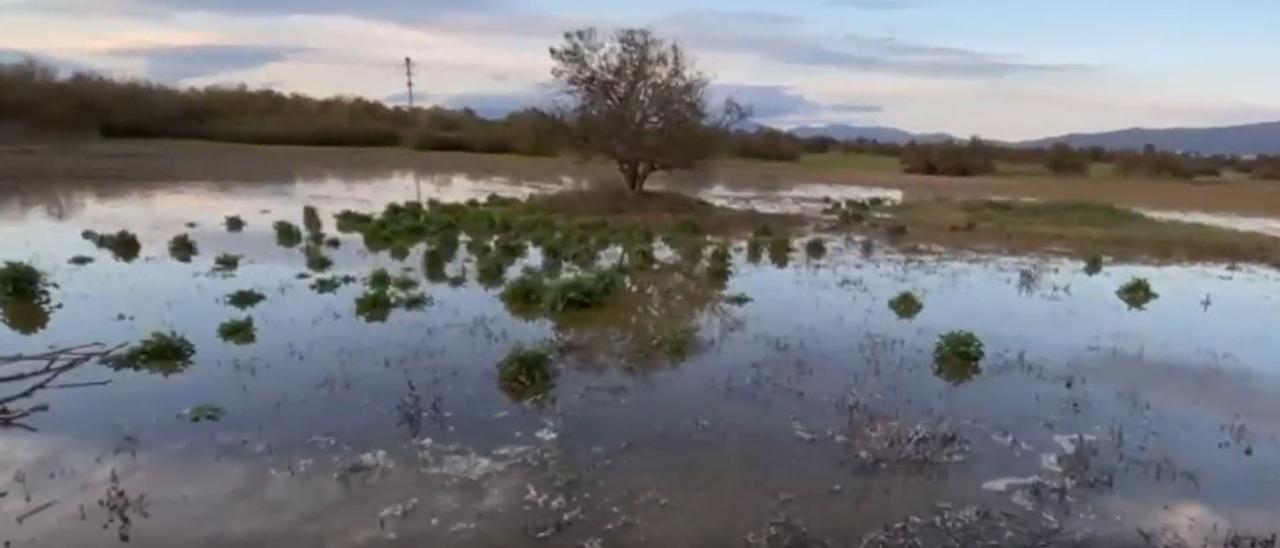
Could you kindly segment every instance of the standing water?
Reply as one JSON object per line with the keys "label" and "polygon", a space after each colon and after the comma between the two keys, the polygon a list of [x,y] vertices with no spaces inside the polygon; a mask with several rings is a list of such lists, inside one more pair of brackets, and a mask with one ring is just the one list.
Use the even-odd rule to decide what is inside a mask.
{"label": "standing water", "polygon": [[[546,266],[546,251],[519,243],[519,258],[493,272],[480,246],[385,248],[334,224],[341,209],[378,214],[389,201],[481,199],[491,193],[523,197],[549,187],[508,181],[401,177],[384,180],[238,185],[187,185],[14,197],[0,204],[0,258],[30,262],[51,276],[46,303],[5,306],[0,344],[0,412],[32,412],[0,429],[0,539],[11,546],[362,546],[832,546],[1201,546],[1272,538],[1280,500],[1280,337],[1275,271],[1207,266],[1084,265],[1062,259],[958,254],[902,255],[875,242],[828,235],[767,246],[732,241],[726,269],[712,269],[715,259],[662,247],[652,272],[627,275],[620,295],[600,311],[548,314],[508,306],[500,294],[525,266]],[[155,332],[184,338],[194,353],[180,365],[160,368],[86,356],[148,339]],[[511,356],[551,360],[551,375],[506,376]],[[124,229],[136,234],[141,252],[121,253],[100,237]],[[1125,302],[1116,291],[1135,278],[1146,279],[1153,295]],[[185,263],[169,242],[184,232],[197,247]],[[78,351],[25,361],[14,357],[73,347]],[[282,220],[307,230],[294,242]],[[244,227],[228,231],[227,216],[238,216]]]}

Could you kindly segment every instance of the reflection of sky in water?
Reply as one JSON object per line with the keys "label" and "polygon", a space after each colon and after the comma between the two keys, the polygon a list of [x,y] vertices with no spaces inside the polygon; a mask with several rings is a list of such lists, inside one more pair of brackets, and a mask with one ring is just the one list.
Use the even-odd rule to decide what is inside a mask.
{"label": "reflection of sky in water", "polygon": [[[738,538],[776,513],[778,493],[824,493],[841,483],[844,495],[800,496],[787,510],[827,537],[849,538],[942,501],[1004,500],[978,487],[993,478],[1045,474],[1040,455],[1057,449],[1053,436],[1081,432],[1102,439],[1102,465],[1125,461],[1114,491],[1098,492],[1099,502],[1134,523],[1158,523],[1195,510],[1249,527],[1280,501],[1275,423],[1280,341],[1274,334],[1280,312],[1274,270],[1110,265],[1097,277],[1084,276],[1077,262],[980,256],[861,258],[854,243],[835,242],[820,264],[795,257],[789,269],[740,265],[726,292],[746,292],[754,302],[697,317],[702,349],[680,367],[626,372],[611,361],[562,372],[555,405],[539,412],[512,405],[497,389],[494,365],[512,344],[552,337],[551,323],[514,321],[493,293],[476,287],[425,286],[435,305],[421,312],[395,311],[386,324],[365,324],[352,315],[359,284],[320,297],[294,276],[305,267],[301,251],[276,248],[269,225],[278,217],[300,222],[302,204],[318,205],[328,229],[338,209],[378,210],[384,202],[418,196],[412,175],[381,181],[239,186],[234,194],[196,185],[107,197],[73,196],[58,220],[45,209],[0,206],[0,256],[33,260],[53,275],[55,309],[48,327],[29,337],[0,329],[0,354],[87,342],[133,341],[154,330],[178,330],[197,344],[197,366],[169,379],[88,366],[64,381],[112,380],[108,386],[45,392],[51,411],[32,420],[40,433],[1,432],[0,519],[7,520],[48,499],[59,503],[20,526],[5,525],[0,540],[36,539],[35,546],[94,546],[113,541],[96,506],[111,468],[119,468],[123,485],[153,497],[152,517],[136,520],[135,545],[363,545],[381,538],[376,516],[383,507],[417,497],[423,508],[415,519],[393,527],[407,538],[440,545],[509,545],[525,543],[526,484],[544,488],[531,466],[512,468],[479,482],[422,474],[395,409],[412,379],[427,402],[440,396],[448,427],[430,426],[425,435],[482,452],[509,445],[543,445],[584,481],[595,500],[621,506],[646,524],[616,538],[684,544]],[[940,475],[854,474],[847,467],[850,448],[832,440],[847,424],[844,407],[851,393],[878,412],[917,419],[936,414],[954,417],[974,443],[972,458]],[[969,329],[985,340],[988,354],[981,377],[959,388],[933,378],[929,355],[939,332]],[[245,314],[219,303],[224,294],[247,287],[266,293],[268,300],[250,311],[258,328],[257,344],[233,348],[215,338],[218,322]],[[333,273],[361,276],[376,266],[420,271],[421,249],[402,264],[365,251],[356,236],[342,235]],[[143,242],[143,259],[126,266],[79,238],[83,228],[136,230]],[[373,449],[386,449],[398,468],[380,480],[348,486],[332,478],[340,463]],[[424,177],[421,195],[454,201],[541,188]],[[1142,312],[1130,312],[1113,292],[1132,276],[1147,277],[1161,297]],[[190,266],[168,260],[164,242],[178,232],[191,232],[201,253]],[[600,509],[557,539],[569,544],[597,536],[615,516]],[[903,289],[918,292],[925,308],[912,322],[897,321],[886,302]],[[222,422],[195,425],[177,420],[178,412],[203,402],[227,408]],[[247,260],[234,278],[209,276],[212,258],[222,252],[245,254]],[[1252,458],[1234,443],[1218,448],[1231,421],[1247,424]],[[1032,448],[1019,454],[989,440],[1007,430]],[[618,497],[653,490],[670,501],[670,508]],[[242,235],[225,233],[222,218],[242,214],[250,225]],[[820,204],[820,196],[853,197],[819,189],[780,200]],[[10,479],[20,469],[32,479],[30,504]],[[723,510],[690,525],[683,510],[710,507]],[[65,259],[80,252],[99,258],[87,267],[69,267]],[[819,435],[813,444],[796,440],[796,423]],[[536,442],[533,432],[551,427],[559,436]],[[309,472],[278,474],[307,460]],[[1020,288],[1020,269],[1039,273]],[[332,447],[311,441],[316,435],[336,440]],[[1193,484],[1173,470],[1194,471]],[[727,193],[751,202],[759,195]],[[81,502],[91,517],[79,520]]]}

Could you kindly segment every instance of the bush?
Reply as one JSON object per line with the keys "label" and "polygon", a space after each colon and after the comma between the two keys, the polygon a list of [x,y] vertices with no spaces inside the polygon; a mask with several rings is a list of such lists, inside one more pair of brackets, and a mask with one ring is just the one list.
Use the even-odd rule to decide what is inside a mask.
{"label": "bush", "polygon": [[965,144],[946,143],[922,145],[918,144],[909,145],[903,149],[900,158],[905,173],[941,176],[971,176],[995,173],[993,154],[989,147],[976,138]]}
{"label": "bush", "polygon": [[242,319],[235,319],[226,321],[219,325],[217,332],[219,338],[226,342],[236,345],[247,345],[256,342],[256,329],[252,317],[247,316]]}
{"label": "bush", "polygon": [[225,298],[225,302],[229,305],[241,310],[245,310],[253,307],[265,300],[266,296],[259,292],[254,290],[238,290],[229,294]]}
{"label": "bush", "polygon": [[940,336],[933,353],[935,366],[935,374],[946,381],[955,384],[966,382],[981,372],[980,362],[985,358],[984,344],[972,333],[967,331],[953,331]]}
{"label": "bush", "polygon": [[104,364],[115,370],[127,370],[156,373],[166,376],[184,371],[190,367],[195,353],[195,347],[188,339],[174,332],[154,332],[147,338],[132,346],[122,353],[107,356],[102,360]]}
{"label": "bush", "polygon": [[546,397],[554,387],[555,375],[550,352],[544,348],[528,348],[516,346],[497,365],[499,372],[499,383],[501,390],[515,401],[523,402]]}
{"label": "bush", "polygon": [[238,270],[242,256],[238,255],[224,253],[219,255],[215,258],[213,270],[216,272],[228,274]]}
{"label": "bush", "polygon": [[733,152],[737,157],[770,161],[777,161],[794,162],[799,160],[805,151],[804,144],[800,139],[785,132],[768,128],[764,128],[751,133],[737,133],[732,138]]}
{"label": "bush", "polygon": [[170,255],[173,259],[183,263],[189,263],[198,253],[198,249],[196,243],[191,239],[189,235],[184,233],[173,237],[168,244],[168,250]]}
{"label": "bush", "polygon": [[1123,285],[1117,290],[1116,295],[1132,310],[1144,310],[1147,304],[1159,297],[1158,293],[1154,292],[1149,283],[1145,278],[1134,277]]}
{"label": "bush", "polygon": [[924,305],[914,293],[909,291],[903,291],[888,303],[889,308],[896,314],[899,319],[910,320],[917,316],[923,309]]}
{"label": "bush", "polygon": [[1090,161],[1088,156],[1083,152],[1079,151],[1064,143],[1056,143],[1049,149],[1044,163],[1046,168],[1055,175],[1086,175],[1089,169]]}
{"label": "bush", "polygon": [[47,282],[45,274],[32,265],[20,262],[6,261],[0,269],[0,300],[15,300],[38,301],[47,296]]}
{"label": "bush", "polygon": [[91,230],[87,230],[81,233],[83,238],[91,242],[100,249],[109,250],[116,259],[123,262],[131,262],[137,259],[141,250],[140,242],[135,234],[126,230],[121,230],[113,234],[102,234]]}
{"label": "bush", "polygon": [[816,260],[824,257],[826,253],[826,246],[825,242],[822,238],[814,237],[807,241],[805,247],[805,251],[808,258],[812,260]]}

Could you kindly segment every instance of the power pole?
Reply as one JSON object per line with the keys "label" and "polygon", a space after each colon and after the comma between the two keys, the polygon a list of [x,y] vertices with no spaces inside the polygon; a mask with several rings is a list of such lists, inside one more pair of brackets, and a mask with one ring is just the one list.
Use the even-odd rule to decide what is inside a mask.
{"label": "power pole", "polygon": [[413,79],[412,62],[410,57],[406,56],[404,59],[408,96],[408,107],[412,110],[414,107],[414,88]]}

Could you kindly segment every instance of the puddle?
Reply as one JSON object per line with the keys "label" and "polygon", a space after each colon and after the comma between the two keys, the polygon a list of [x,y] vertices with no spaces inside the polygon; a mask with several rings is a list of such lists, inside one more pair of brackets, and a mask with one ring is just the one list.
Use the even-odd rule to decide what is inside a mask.
{"label": "puddle", "polygon": [[1137,209],[1140,213],[1156,219],[1202,224],[1239,231],[1259,233],[1276,237],[1280,237],[1280,219],[1264,217],[1255,217],[1197,212],[1185,212],[1142,209]]}
{"label": "puddle", "polygon": [[[133,343],[157,331],[181,334],[195,349],[190,365],[153,372],[82,364],[9,407],[44,405],[19,428],[0,428],[0,541],[16,546],[103,546],[127,539],[134,546],[431,546],[822,545],[905,546],[941,537],[983,543],[1014,529],[1022,540],[1049,546],[1218,545],[1230,534],[1271,534],[1280,497],[1280,337],[1276,271],[1246,267],[1109,265],[1092,277],[1077,262],[965,254],[906,256],[841,239],[829,239],[823,257],[751,263],[744,242],[734,243],[729,275],[710,283],[699,268],[683,272],[679,253],[661,253],[673,275],[631,279],[612,309],[551,319],[512,312],[499,297],[501,286],[482,282],[464,241],[455,256],[426,266],[421,245],[399,260],[333,228],[338,210],[379,211],[386,202],[431,198],[458,202],[495,193],[518,196],[561,185],[405,175],[377,181],[328,179],[307,182],[67,190],[0,203],[0,256],[37,263],[56,283],[36,319],[17,309],[0,326],[0,356],[90,343]],[[535,347],[549,341],[560,347],[549,395],[528,402],[506,395],[496,366],[516,345]],[[303,223],[302,205],[317,206],[326,235],[338,238],[325,273],[309,275],[305,248],[277,246],[274,220]],[[715,191],[740,205],[778,200],[780,209],[821,207],[822,197],[865,199],[861,189],[816,186],[788,195]],[[960,376],[934,362],[940,334],[969,330],[984,343],[981,363]],[[356,313],[373,269],[387,268],[398,300],[378,322]],[[142,246],[138,259],[126,264],[80,237],[86,229],[135,231]],[[1136,277],[1146,278],[1161,298],[1133,311],[1115,295],[1117,288]],[[254,340],[233,345],[219,337],[219,325],[248,316],[253,318]],[[199,248],[188,264],[169,258],[169,239],[185,231]],[[228,294],[251,289],[265,297],[243,311],[228,304]],[[889,303],[907,290],[921,305],[901,317]],[[243,256],[235,272],[211,272],[221,253]],[[0,399],[32,385],[15,379],[0,382]],[[44,366],[0,364],[0,376]],[[225,230],[228,215],[243,216],[243,232]],[[400,306],[414,291],[423,293],[422,307]],[[75,254],[95,257],[88,265],[67,264]],[[320,276],[336,280],[322,292],[312,287]]]}
{"label": "puddle", "polygon": [[900,202],[903,198],[903,191],[886,188],[851,185],[817,184],[800,184],[774,190],[761,190],[731,187],[724,184],[718,184],[695,192],[696,196],[718,206],[780,214],[820,214],[830,206],[831,201],[864,200],[877,199],[892,203]]}

